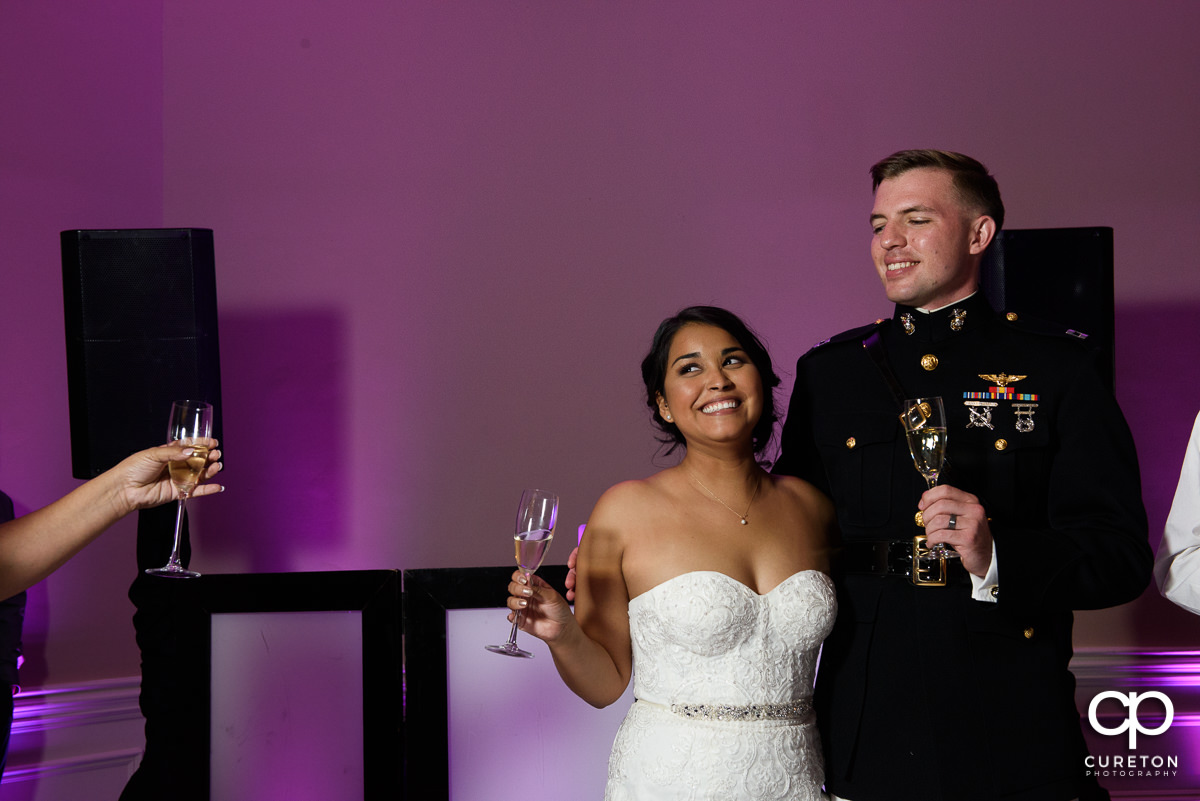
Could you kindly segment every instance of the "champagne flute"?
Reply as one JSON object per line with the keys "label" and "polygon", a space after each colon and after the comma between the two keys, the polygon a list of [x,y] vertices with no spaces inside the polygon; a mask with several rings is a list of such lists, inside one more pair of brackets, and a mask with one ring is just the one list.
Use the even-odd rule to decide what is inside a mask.
{"label": "champagne flute", "polygon": [[177,507],[173,547],[168,563],[160,568],[145,569],[147,574],[177,578],[191,578],[201,576],[198,572],[188,570],[183,567],[180,560],[181,537],[186,501],[202,479],[207,466],[209,447],[204,441],[211,437],[213,418],[213,407],[206,402],[184,400],[173,402],[168,427],[168,441],[192,447],[194,452],[186,460],[172,461],[168,467],[171,481],[180,494]]}
{"label": "champagne flute", "polygon": [[[518,511],[514,538],[516,561],[526,579],[533,575],[540,566],[552,541],[557,514],[558,496],[550,492],[529,488],[523,492]],[[488,651],[513,657],[532,658],[533,654],[519,648],[515,643],[522,612],[518,611],[514,620],[508,640],[505,644],[485,646]]]}
{"label": "champagne flute", "polygon": [[[900,417],[903,424],[909,448],[916,470],[925,478],[928,490],[935,487],[944,464],[947,436],[946,418],[941,397],[924,397],[904,400],[904,412]],[[937,557],[955,558],[960,555],[944,543],[930,546],[930,555]]]}

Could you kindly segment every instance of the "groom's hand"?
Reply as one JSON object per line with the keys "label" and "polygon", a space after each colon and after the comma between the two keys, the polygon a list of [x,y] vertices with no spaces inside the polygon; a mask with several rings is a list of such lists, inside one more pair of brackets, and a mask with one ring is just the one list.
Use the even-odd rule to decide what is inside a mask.
{"label": "groom's hand", "polygon": [[[970,573],[980,577],[985,576],[991,563],[993,538],[985,511],[977,497],[949,485],[939,485],[923,493],[919,504],[925,524],[928,546],[943,543],[952,547],[959,554],[964,568]],[[950,527],[952,515],[954,527]]]}

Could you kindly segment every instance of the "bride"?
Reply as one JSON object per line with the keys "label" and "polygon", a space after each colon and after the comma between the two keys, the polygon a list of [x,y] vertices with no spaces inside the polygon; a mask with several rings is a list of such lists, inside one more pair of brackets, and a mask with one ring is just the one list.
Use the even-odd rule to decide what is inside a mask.
{"label": "bride", "polygon": [[739,318],[724,309],[702,306],[685,309],[660,325],[641,367],[653,420],[672,449],[685,448],[680,463],[644,479],[623,482],[606,491],[593,509],[579,553],[574,616],[566,600],[538,577],[526,583],[518,570],[509,586],[510,619],[520,610],[522,630],[546,641],[563,682],[588,703],[601,708],[620,698],[632,676],[636,699],[618,731],[610,758],[606,799],[756,799],[822,800],[823,766],[810,700],[817,653],[834,620],[836,601],[828,570],[827,533],[834,519],[830,502],[812,486],[794,477],[769,475],[755,459],[769,441],[777,418],[771,391],[779,382],[765,348]]}

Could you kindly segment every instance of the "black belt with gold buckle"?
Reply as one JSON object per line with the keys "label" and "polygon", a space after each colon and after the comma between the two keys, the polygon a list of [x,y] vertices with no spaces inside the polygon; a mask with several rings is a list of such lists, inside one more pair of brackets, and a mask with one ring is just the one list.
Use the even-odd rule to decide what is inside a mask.
{"label": "black belt with gold buckle", "polygon": [[923,534],[902,540],[853,541],[845,543],[837,558],[837,567],[842,572],[883,576],[894,575],[907,577],[914,586],[923,587],[943,586],[947,585],[948,571],[946,558],[932,555],[925,543],[927,538]]}

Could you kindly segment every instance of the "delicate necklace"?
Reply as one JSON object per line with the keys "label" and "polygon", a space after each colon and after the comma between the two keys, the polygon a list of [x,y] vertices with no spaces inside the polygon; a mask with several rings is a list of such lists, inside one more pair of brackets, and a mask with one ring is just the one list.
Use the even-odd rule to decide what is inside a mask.
{"label": "delicate necklace", "polygon": [[713,499],[740,518],[741,525],[748,525],[747,516],[752,505],[755,499],[760,486],[762,473],[758,473],[755,489],[744,513],[738,513],[735,509],[731,507],[704,484],[689,468],[685,468],[693,480]]}

